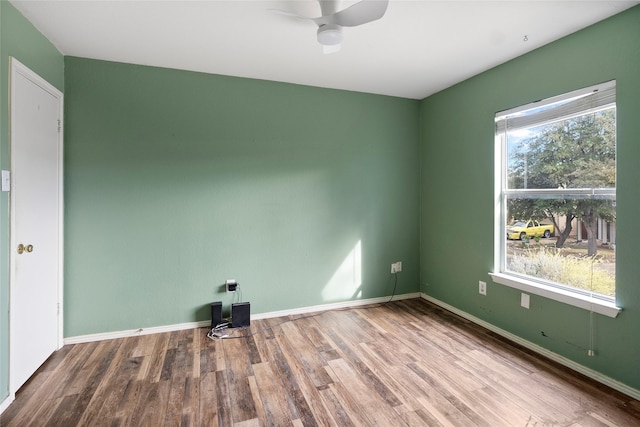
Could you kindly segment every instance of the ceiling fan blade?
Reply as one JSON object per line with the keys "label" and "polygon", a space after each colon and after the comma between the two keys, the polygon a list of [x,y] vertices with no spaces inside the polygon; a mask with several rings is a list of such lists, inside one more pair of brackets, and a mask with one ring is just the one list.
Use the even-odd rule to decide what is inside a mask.
{"label": "ceiling fan blade", "polygon": [[291,16],[300,19],[314,21],[318,26],[318,30],[317,34],[319,43],[323,45],[323,50],[325,54],[336,52],[340,50],[340,44],[342,40],[342,27],[353,27],[377,20],[383,17],[387,9],[389,0],[362,0],[343,10],[336,11],[339,4],[338,0],[318,0],[320,5],[323,16],[316,18],[305,17],[291,12],[281,10],[269,9],[271,12],[275,12],[281,15]]}
{"label": "ceiling fan blade", "polygon": [[296,18],[302,20],[308,20],[313,21],[317,18],[313,18],[304,16],[297,14],[297,13],[279,9],[267,9],[267,11],[282,16]]}
{"label": "ceiling fan blade", "polygon": [[354,5],[330,15],[312,19],[317,25],[334,24],[349,27],[357,26],[374,21],[383,17],[388,7],[388,0],[362,0]]}

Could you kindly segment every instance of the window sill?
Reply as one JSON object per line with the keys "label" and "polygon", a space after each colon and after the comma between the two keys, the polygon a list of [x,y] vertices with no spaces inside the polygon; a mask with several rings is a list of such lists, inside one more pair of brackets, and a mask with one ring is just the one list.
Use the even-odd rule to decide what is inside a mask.
{"label": "window sill", "polygon": [[590,311],[613,318],[617,317],[622,308],[616,307],[614,303],[601,300],[591,297],[581,295],[528,280],[514,276],[501,273],[489,273],[494,282],[526,292],[537,295]]}

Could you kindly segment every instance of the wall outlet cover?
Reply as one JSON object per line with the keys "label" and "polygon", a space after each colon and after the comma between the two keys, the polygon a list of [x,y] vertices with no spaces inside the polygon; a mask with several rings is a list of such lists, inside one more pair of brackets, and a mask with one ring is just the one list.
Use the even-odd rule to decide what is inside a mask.
{"label": "wall outlet cover", "polygon": [[521,306],[528,309],[530,308],[530,296],[529,294],[521,293]]}
{"label": "wall outlet cover", "polygon": [[402,262],[400,261],[396,262],[391,264],[391,273],[393,274],[398,273],[402,271]]}
{"label": "wall outlet cover", "polygon": [[482,281],[479,281],[479,293],[482,295],[486,295],[487,290],[486,286],[486,282]]}

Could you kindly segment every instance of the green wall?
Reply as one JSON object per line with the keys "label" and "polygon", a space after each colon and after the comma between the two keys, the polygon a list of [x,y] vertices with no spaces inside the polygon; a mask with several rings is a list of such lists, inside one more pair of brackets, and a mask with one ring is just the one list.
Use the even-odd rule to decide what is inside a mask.
{"label": "green wall", "polygon": [[[493,268],[493,117],[497,111],[615,78],[618,86],[618,226],[629,230],[640,211],[640,173],[636,172],[639,155],[640,115],[640,6],[420,101],[67,57],[63,56],[8,3],[0,0],[0,165],[8,170],[8,55],[14,56],[65,92],[65,337],[208,319],[207,302],[221,299],[227,308],[232,298],[219,289],[226,278],[237,278],[254,314],[326,303],[390,295],[394,285],[388,272],[391,261],[403,260],[397,293],[422,292],[640,390],[640,340],[635,332],[640,320],[639,268],[631,239],[618,235],[617,298],[624,311],[615,319],[596,316],[596,357],[585,355],[589,339],[588,312],[532,295],[530,311],[519,307],[519,291],[492,283],[487,273]],[[8,394],[8,196],[0,193],[0,339],[0,400]],[[477,294],[478,279],[490,283],[486,298]]]}
{"label": "green wall", "polygon": [[222,300],[227,309],[232,296],[219,291],[226,278],[238,279],[244,300],[250,301],[252,314],[390,295],[393,289],[390,263],[404,261],[396,293],[418,292],[419,101],[286,84],[65,57],[65,337],[209,319],[208,302]]}
{"label": "green wall", "polygon": [[[9,120],[8,116],[9,90],[9,56],[14,57],[59,89],[63,91],[64,77],[64,62],[63,57],[57,49],[40,33],[8,2],[3,0],[0,4],[0,169],[10,170],[9,143]],[[0,193],[0,379],[0,403],[9,393],[9,307],[8,303],[9,295],[9,224],[8,220],[9,204],[8,193]]]}
{"label": "green wall", "polygon": [[[633,232],[640,212],[640,170],[637,163],[640,157],[640,11],[639,6],[486,72],[423,100],[421,106],[421,150],[420,279],[423,292],[523,338],[640,390],[640,336],[637,329],[640,324],[640,266],[636,239]],[[585,311],[533,295],[529,310],[520,307],[520,291],[493,283],[488,275],[493,266],[494,176],[494,114],[499,111],[612,79],[617,79],[618,150],[617,225],[619,230],[617,246],[617,304],[624,309],[616,319],[595,315],[595,357],[587,357],[589,341],[589,314]],[[478,295],[478,280],[488,281],[488,296]]]}

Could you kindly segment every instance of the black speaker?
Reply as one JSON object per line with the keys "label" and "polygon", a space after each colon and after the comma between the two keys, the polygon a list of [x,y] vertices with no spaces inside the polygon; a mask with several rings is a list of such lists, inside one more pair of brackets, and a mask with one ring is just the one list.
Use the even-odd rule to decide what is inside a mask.
{"label": "black speaker", "polygon": [[246,327],[250,326],[250,302],[242,302],[240,303],[235,303],[231,305],[231,316],[232,328],[241,327]]}
{"label": "black speaker", "polygon": [[210,304],[211,308],[211,328],[214,328],[222,323],[222,303],[223,302],[219,301],[218,302],[214,302]]}

